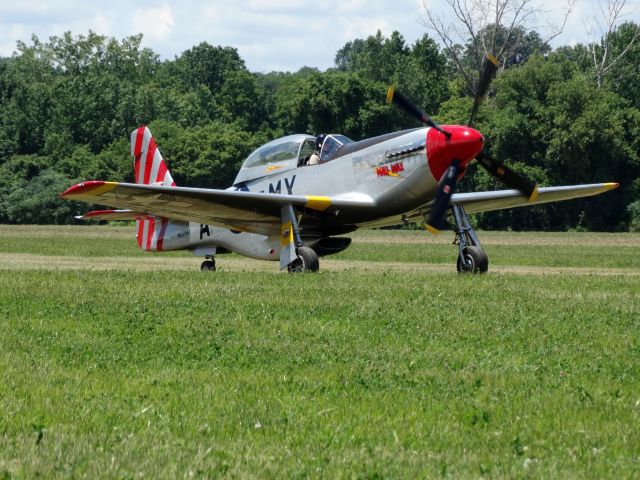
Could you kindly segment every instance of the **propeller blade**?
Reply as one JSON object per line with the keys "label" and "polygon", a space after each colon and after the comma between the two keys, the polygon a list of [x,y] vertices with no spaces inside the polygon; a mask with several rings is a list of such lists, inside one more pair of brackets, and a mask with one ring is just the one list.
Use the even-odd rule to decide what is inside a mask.
{"label": "propeller blade", "polygon": [[437,123],[419,107],[409,99],[395,90],[395,86],[391,85],[388,89],[386,99],[387,103],[395,105],[422,123],[434,128],[441,133],[450,138],[450,133],[442,129],[438,123]]}
{"label": "propeller blade", "polygon": [[517,173],[505,165],[488,156],[482,152],[475,158],[489,173],[500,180],[506,185],[511,188],[519,190],[531,202],[536,200],[538,193],[538,189],[537,184],[528,178],[522,175]]}
{"label": "propeller blade", "polygon": [[[483,151],[475,158],[489,173],[500,180],[506,185],[511,188],[519,190],[527,198],[529,202],[535,201],[538,193],[537,184],[526,177],[517,173],[508,167],[490,157],[485,155]],[[485,56],[485,64],[479,80],[476,94],[471,112],[470,118],[467,125],[471,127],[475,119],[478,109],[488,90],[489,86],[497,71],[499,64],[498,60],[492,55]]]}
{"label": "propeller blade", "polygon": [[497,59],[492,55],[487,55],[485,58],[485,65],[478,82],[478,86],[470,116],[467,126],[471,127],[475,118],[476,114],[483,99],[487,92],[489,86],[497,71],[499,63]]}
{"label": "propeller blade", "polygon": [[445,215],[448,208],[451,197],[455,190],[458,176],[460,163],[459,160],[453,160],[447,169],[441,181],[429,216],[429,220],[425,223],[425,227],[431,234],[438,234],[442,224]]}

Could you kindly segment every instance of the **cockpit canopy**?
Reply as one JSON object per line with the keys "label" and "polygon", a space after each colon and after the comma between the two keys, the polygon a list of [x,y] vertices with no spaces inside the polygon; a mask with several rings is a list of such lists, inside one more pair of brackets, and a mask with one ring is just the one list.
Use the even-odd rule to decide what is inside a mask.
{"label": "cockpit canopy", "polygon": [[332,159],[334,155],[341,146],[354,141],[345,136],[337,134],[332,134],[326,136],[322,145],[320,153],[320,157],[321,163],[328,161]]}
{"label": "cockpit canopy", "polygon": [[297,160],[304,146],[308,144],[309,155],[313,152],[315,137],[304,135],[290,135],[272,141],[260,147],[250,154],[245,161],[242,168],[252,168],[258,166],[263,166],[293,160]]}
{"label": "cockpit canopy", "polygon": [[[244,162],[236,178],[234,185],[274,173],[278,173],[304,166],[315,150],[316,137],[304,134],[296,134],[274,140],[260,147],[250,154]],[[321,163],[335,158],[335,154],[342,145],[354,142],[345,136],[332,134],[325,137],[320,153]]]}

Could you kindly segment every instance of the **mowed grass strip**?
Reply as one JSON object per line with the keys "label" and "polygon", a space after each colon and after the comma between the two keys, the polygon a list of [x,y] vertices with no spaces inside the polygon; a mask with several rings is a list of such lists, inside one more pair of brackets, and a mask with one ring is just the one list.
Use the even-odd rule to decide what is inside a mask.
{"label": "mowed grass strip", "polygon": [[[419,262],[405,261],[398,270],[364,258],[335,260],[342,268],[313,275],[276,274],[277,264],[246,260],[244,264],[266,266],[264,271],[245,272],[223,269],[228,256],[219,259],[222,270],[210,275],[195,271],[90,271],[81,267],[61,271],[35,268],[0,272],[0,476],[146,477],[437,477],[636,478],[639,460],[640,381],[640,277],[610,268],[606,275],[537,275],[501,273],[473,277],[428,268]],[[598,255],[604,261],[616,247],[602,245]],[[78,237],[71,235],[60,244],[72,251]],[[357,269],[373,262],[385,269]],[[378,245],[381,259],[388,248],[386,242]],[[110,252],[127,257],[117,246]]]}
{"label": "mowed grass strip", "polygon": [[[617,234],[601,233],[480,232],[480,238],[489,257],[490,267],[528,266],[535,267],[565,267],[640,270],[640,257],[634,253],[640,248],[640,234],[621,233]],[[154,253],[142,252],[137,246],[134,227],[88,226],[43,227],[39,226],[0,226],[0,253],[79,257],[137,257],[143,262],[148,258],[153,265],[160,258],[183,258],[197,267],[197,261],[189,260],[191,254],[183,251]],[[327,258],[332,260],[395,263],[450,264],[454,270],[458,252],[457,246],[452,246],[453,232],[447,232],[434,236],[422,231],[369,231],[354,232],[352,245],[342,253]],[[224,255],[219,258],[219,265],[223,266],[226,259],[241,257]],[[0,269],[4,262],[0,258]]]}

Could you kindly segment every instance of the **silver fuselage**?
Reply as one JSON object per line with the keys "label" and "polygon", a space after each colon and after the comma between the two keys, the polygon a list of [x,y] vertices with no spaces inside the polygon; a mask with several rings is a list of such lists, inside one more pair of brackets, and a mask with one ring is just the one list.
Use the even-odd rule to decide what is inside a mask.
{"label": "silver fuselage", "polygon": [[[299,194],[349,199],[367,198],[375,201],[376,209],[350,218],[341,215],[339,225],[330,218],[323,219],[323,229],[305,230],[304,214],[300,220],[301,236],[305,245],[312,246],[322,238],[355,230],[362,227],[375,227],[402,224],[404,214],[428,203],[434,197],[438,181],[431,172],[427,161],[426,144],[428,127],[404,132],[388,140],[368,141],[371,145],[318,165],[300,166],[291,161],[248,172],[241,171],[234,185],[228,190],[243,190],[291,195]],[[192,250],[197,256],[213,255],[223,249],[256,259],[269,260],[280,260],[280,236],[268,236],[243,232],[235,232],[219,227],[189,222],[170,221],[164,233],[163,250]]]}

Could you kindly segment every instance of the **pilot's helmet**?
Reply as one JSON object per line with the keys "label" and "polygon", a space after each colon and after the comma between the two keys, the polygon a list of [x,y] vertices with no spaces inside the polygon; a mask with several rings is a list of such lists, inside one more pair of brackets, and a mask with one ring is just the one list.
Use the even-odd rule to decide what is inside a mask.
{"label": "pilot's helmet", "polygon": [[316,137],[316,147],[319,151],[322,146],[326,136],[326,134],[321,134]]}

